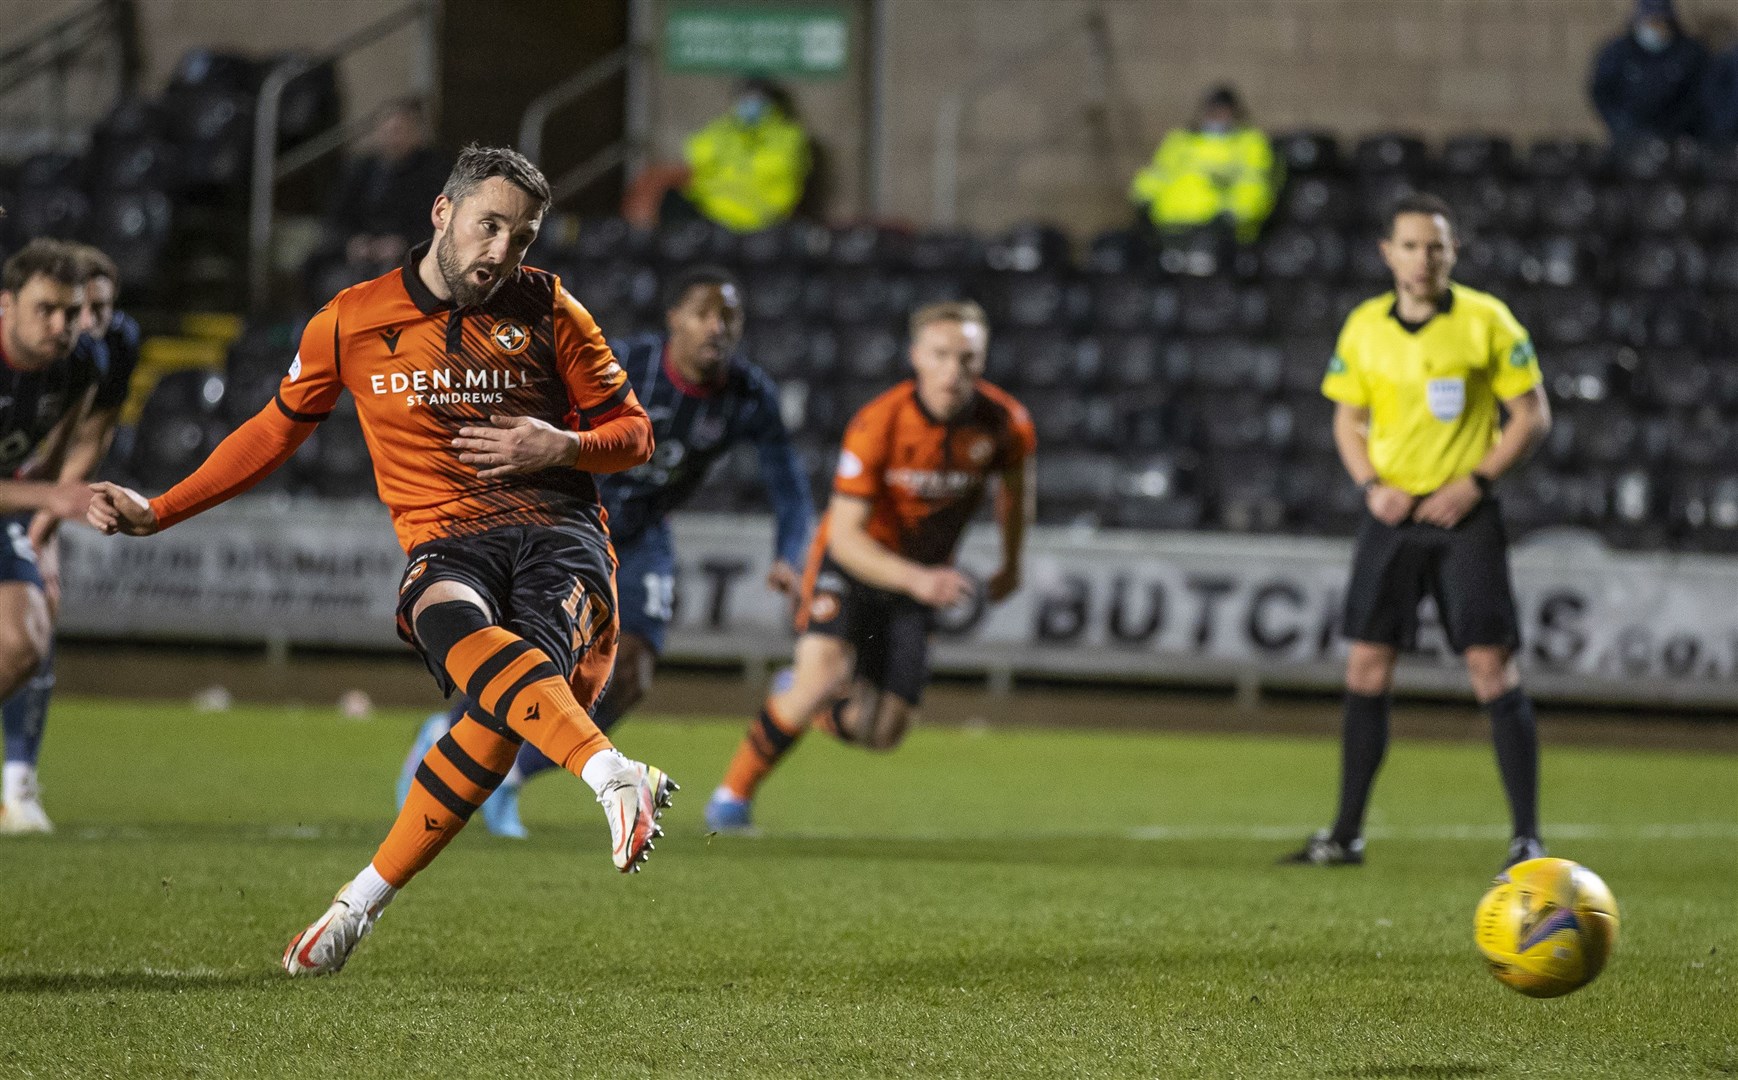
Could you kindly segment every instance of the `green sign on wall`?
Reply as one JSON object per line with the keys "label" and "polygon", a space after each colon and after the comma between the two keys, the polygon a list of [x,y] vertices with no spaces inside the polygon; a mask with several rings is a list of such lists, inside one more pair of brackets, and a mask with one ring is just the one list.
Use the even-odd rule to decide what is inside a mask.
{"label": "green sign on wall", "polygon": [[849,26],[846,12],[836,8],[755,7],[696,4],[672,7],[668,15],[664,37],[664,58],[667,69],[680,72],[764,73],[773,75],[823,77],[842,75],[849,55]]}

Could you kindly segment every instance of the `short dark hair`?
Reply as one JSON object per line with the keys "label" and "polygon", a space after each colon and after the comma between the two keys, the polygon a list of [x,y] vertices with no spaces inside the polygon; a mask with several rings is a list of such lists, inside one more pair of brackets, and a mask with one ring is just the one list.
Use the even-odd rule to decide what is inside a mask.
{"label": "short dark hair", "polygon": [[0,289],[17,294],[36,276],[45,276],[58,283],[73,286],[82,286],[87,278],[85,267],[76,245],[63,241],[39,237],[8,258],[0,272]]}
{"label": "short dark hair", "polygon": [[545,176],[530,160],[515,150],[503,147],[486,147],[473,143],[461,151],[441,192],[450,202],[457,204],[470,195],[486,180],[495,177],[504,178],[539,202],[539,215],[548,211],[552,201],[551,189]]}
{"label": "short dark hair", "polygon": [[725,268],[714,265],[697,265],[683,270],[667,283],[663,291],[663,305],[666,312],[681,305],[691,290],[703,286],[733,287],[740,293],[740,286],[735,275]]}
{"label": "short dark hair", "polygon": [[85,282],[97,278],[105,278],[118,286],[120,282],[118,267],[112,258],[96,247],[89,245],[77,245],[76,249],[83,266]]}
{"label": "short dark hair", "polygon": [[1452,209],[1444,199],[1433,194],[1422,192],[1410,192],[1398,198],[1391,204],[1387,218],[1388,224],[1386,235],[1392,237],[1397,219],[1403,214],[1420,214],[1443,217],[1453,231],[1458,233]]}

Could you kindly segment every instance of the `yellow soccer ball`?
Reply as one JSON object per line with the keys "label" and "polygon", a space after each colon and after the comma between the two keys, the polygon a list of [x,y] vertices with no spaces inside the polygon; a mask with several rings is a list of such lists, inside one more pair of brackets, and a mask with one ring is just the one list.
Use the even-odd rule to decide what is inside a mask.
{"label": "yellow soccer ball", "polygon": [[1530,997],[1547,998],[1565,995],[1591,982],[1604,967],[1618,939],[1619,910],[1611,891],[1595,873],[1575,862],[1558,858],[1540,858],[1518,863],[1496,878],[1475,912],[1475,941],[1497,980]]}

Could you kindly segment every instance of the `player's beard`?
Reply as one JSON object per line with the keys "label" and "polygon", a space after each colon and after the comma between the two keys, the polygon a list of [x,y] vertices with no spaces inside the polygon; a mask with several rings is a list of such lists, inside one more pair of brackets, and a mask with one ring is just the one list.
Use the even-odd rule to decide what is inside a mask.
{"label": "player's beard", "polygon": [[486,302],[498,290],[505,277],[496,269],[492,271],[493,276],[487,286],[480,286],[468,280],[470,273],[482,267],[480,263],[474,263],[469,267],[460,267],[450,231],[443,234],[436,247],[437,265],[456,307],[478,306]]}

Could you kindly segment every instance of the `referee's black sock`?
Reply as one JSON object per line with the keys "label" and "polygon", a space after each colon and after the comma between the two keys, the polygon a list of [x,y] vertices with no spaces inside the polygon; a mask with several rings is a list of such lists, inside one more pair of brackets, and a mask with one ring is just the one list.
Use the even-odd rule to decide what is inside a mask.
{"label": "referee's black sock", "polygon": [[1338,812],[1331,833],[1331,839],[1343,845],[1361,836],[1367,800],[1387,748],[1391,698],[1389,694],[1371,696],[1346,693],[1342,737],[1342,770]]}
{"label": "referee's black sock", "polygon": [[1533,704],[1520,687],[1515,687],[1485,705],[1491,719],[1493,740],[1499,770],[1512,815],[1513,836],[1537,838],[1538,834],[1538,738]]}

